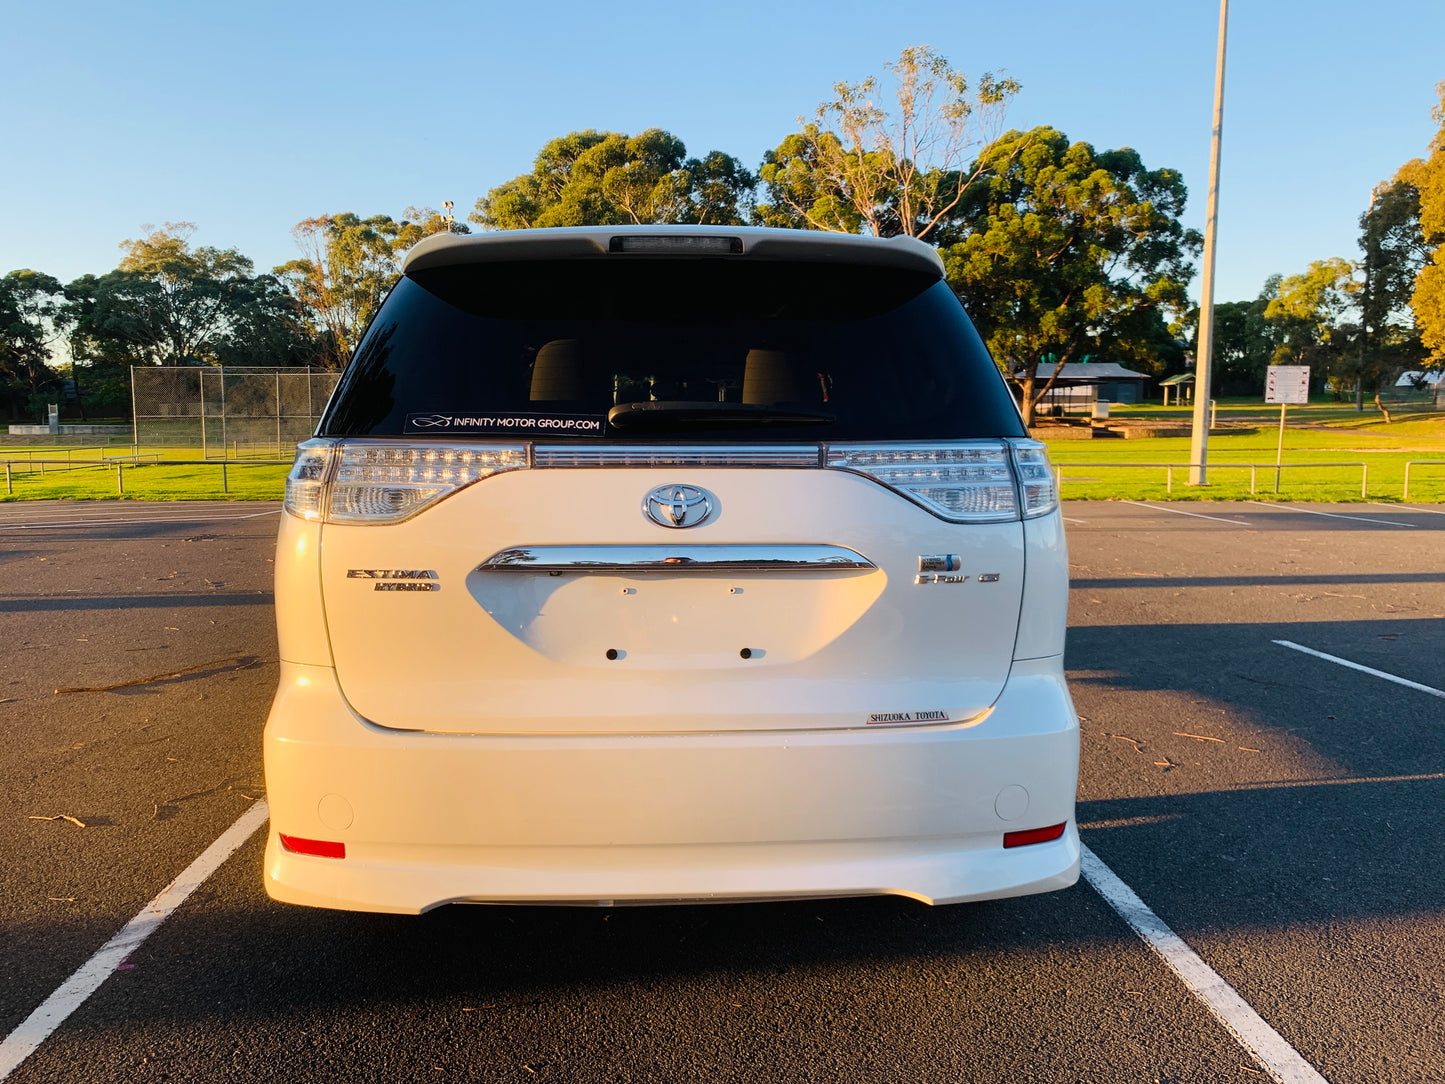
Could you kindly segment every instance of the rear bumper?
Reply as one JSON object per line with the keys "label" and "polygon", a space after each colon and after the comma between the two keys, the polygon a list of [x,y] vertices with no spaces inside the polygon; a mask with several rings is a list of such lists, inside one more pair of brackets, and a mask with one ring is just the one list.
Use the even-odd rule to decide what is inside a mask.
{"label": "rear bumper", "polygon": [[[264,883],[272,898],[292,903],[356,910],[418,913],[448,902],[672,902],[899,894],[935,904],[1046,892],[1075,883],[1080,861],[1074,814],[1079,732],[1058,657],[1018,662],[993,710],[978,723],[869,730],[577,736],[455,736],[402,732],[370,726],[349,708],[330,668],[285,663],[264,738],[271,824]],[[346,843],[345,859],[295,855],[281,846],[277,833]],[[1004,850],[1003,832],[1068,822],[1062,839]]]}

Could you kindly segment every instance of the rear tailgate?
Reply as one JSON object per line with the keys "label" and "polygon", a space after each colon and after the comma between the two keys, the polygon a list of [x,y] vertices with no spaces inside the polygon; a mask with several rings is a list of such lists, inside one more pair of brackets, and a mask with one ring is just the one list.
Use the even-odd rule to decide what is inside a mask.
{"label": "rear tailgate", "polygon": [[[324,524],[321,552],[324,603],[340,683],[355,711],[381,726],[450,733],[597,734],[843,728],[977,719],[996,700],[1008,675],[1023,585],[1022,523],[948,524],[871,479],[835,469],[535,468],[500,474],[470,486],[404,522],[391,525]],[[839,546],[864,557],[872,568],[798,571],[526,572],[481,569],[489,557],[520,546]],[[657,526],[642,514],[643,499],[654,487],[677,484],[698,487],[717,504],[709,521],[684,531]],[[919,576],[921,556],[958,558],[952,574]]]}

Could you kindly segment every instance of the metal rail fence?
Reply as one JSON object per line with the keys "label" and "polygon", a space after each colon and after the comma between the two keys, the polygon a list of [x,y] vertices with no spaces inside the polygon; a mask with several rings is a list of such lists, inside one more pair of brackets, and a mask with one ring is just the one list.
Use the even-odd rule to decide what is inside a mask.
{"label": "metal rail fence", "polygon": [[[111,456],[106,454],[109,446],[105,445],[82,446],[47,449],[18,449],[11,453],[0,447],[0,453],[7,467],[23,468],[30,473],[56,473],[76,469],[82,469],[117,460],[138,460],[158,457],[159,453],[140,453],[136,450]],[[93,449],[99,454],[91,457],[86,454]],[[74,458],[77,450],[82,453],[79,459]],[[61,451],[65,453],[65,459],[58,458]]]}
{"label": "metal rail fence", "polygon": [[1412,466],[1445,466],[1445,460],[1415,460],[1405,462],[1404,481],[1402,500],[1409,500],[1410,475]]}
{"label": "metal rail fence", "polygon": [[[1280,492],[1281,472],[1287,469],[1356,467],[1361,468],[1360,497],[1367,498],[1368,480],[1368,463],[1361,461],[1340,462],[1269,463],[1263,464],[1228,462],[1210,462],[1206,468],[1212,471],[1246,470],[1250,472],[1250,495],[1258,492],[1258,471],[1274,472],[1273,493]],[[1055,461],[1053,465],[1060,492],[1066,479],[1063,474],[1064,469],[1124,468],[1165,471],[1166,492],[1173,492],[1173,475],[1176,470],[1186,470],[1200,464],[1180,463],[1102,463],[1090,461],[1063,463]],[[1407,498],[1409,466],[1407,462],[1405,492]],[[1412,461],[1420,463],[1437,461]]]}
{"label": "metal rail fence", "polygon": [[[219,468],[222,491],[229,494],[228,466],[290,466],[294,461],[286,456],[292,449],[284,448],[280,456],[235,458],[220,455],[199,459],[165,459],[158,451],[107,456],[104,452],[96,459],[73,458],[67,448],[65,458],[36,457],[34,451],[26,450],[23,456],[3,457],[6,494],[14,494],[14,477],[99,469],[115,469],[117,492],[124,493],[124,469],[146,466],[210,466]],[[1254,496],[1259,490],[1259,472],[1274,473],[1273,493],[1280,493],[1282,472],[1313,468],[1359,468],[1361,472],[1359,492],[1361,498],[1368,499],[1369,464],[1363,461],[1338,462],[1258,463],[1210,462],[1207,468],[1213,471],[1248,470],[1250,475],[1249,493]],[[1191,468],[1189,463],[1090,462],[1055,462],[1053,466],[1061,494],[1066,482],[1085,482],[1093,479],[1070,479],[1063,474],[1067,470],[1124,469],[1163,471],[1166,492],[1172,493],[1174,472]],[[1402,501],[1409,501],[1412,466],[1445,466],[1445,460],[1412,460],[1405,463]]]}
{"label": "metal rail fence", "polygon": [[258,367],[136,367],[131,368],[133,403],[133,446],[177,446],[201,448],[203,459],[285,456],[297,443],[311,437],[340,373],[306,368]]}
{"label": "metal rail fence", "polygon": [[[25,462],[7,460],[4,464],[5,488],[7,495],[13,495],[15,475],[27,472],[14,470],[16,466],[27,466],[30,474],[63,473],[73,471],[115,468],[116,493],[125,494],[124,469],[139,467],[207,466],[219,469],[222,493],[229,494],[229,470],[239,467],[270,466],[292,466],[293,459],[264,459],[254,458],[237,461],[233,459],[162,459],[159,453],[143,453],[139,455],[114,456],[86,462],[69,463],[65,460],[37,460]],[[48,464],[51,470],[44,470]]]}

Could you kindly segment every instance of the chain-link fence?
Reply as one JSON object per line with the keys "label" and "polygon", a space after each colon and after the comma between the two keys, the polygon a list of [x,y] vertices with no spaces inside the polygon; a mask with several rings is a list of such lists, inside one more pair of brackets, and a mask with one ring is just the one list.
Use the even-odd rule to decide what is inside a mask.
{"label": "chain-link fence", "polygon": [[247,367],[132,367],[134,445],[152,447],[183,447],[199,449],[203,458],[288,457],[295,444],[310,437],[339,376],[336,372],[299,368]]}

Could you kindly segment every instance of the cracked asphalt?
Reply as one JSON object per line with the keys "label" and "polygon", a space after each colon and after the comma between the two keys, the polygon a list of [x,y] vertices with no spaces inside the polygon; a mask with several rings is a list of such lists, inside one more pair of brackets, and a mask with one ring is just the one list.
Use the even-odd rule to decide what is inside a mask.
{"label": "cracked asphalt", "polygon": [[[1244,1081],[1264,1078],[1245,1051],[1091,889],[933,910],[902,899],[605,910],[452,907],[418,918],[330,913],[271,903],[260,888],[261,837],[247,843],[9,1079],[13,1081],[866,1081]],[[1067,504],[1073,579],[1068,669],[1084,732],[1079,819],[1086,843],[1328,1081],[1339,1083],[1445,1079],[1445,843],[1438,826],[1445,786],[1445,699],[1278,644],[1283,641],[1445,690],[1445,510],[1432,506],[1188,504]],[[259,736],[277,676],[270,561],[278,511],[274,505],[39,502],[0,511],[0,931],[0,1037],[9,1032],[263,793]]]}

